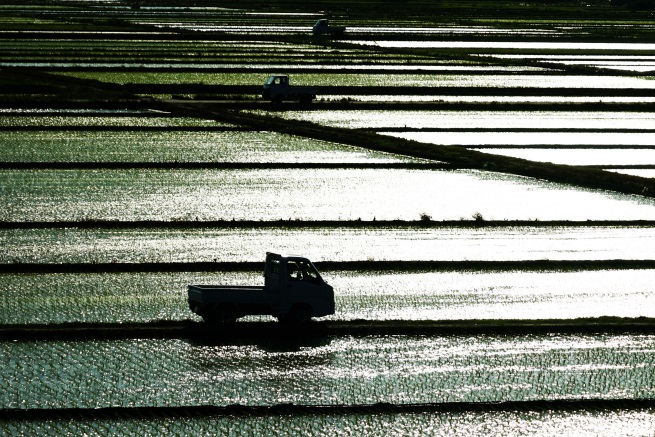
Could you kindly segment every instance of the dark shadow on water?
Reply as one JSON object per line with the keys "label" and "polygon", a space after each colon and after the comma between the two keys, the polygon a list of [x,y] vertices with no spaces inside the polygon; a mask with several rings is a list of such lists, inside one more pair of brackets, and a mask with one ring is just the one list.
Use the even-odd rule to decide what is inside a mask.
{"label": "dark shadow on water", "polygon": [[187,352],[187,360],[200,372],[220,373],[230,369],[247,369],[248,373],[258,374],[263,368],[270,382],[283,383],[285,376],[301,369],[305,371],[330,365],[334,355],[330,348],[322,349],[331,344],[332,338],[327,335],[324,324],[315,322],[301,326],[291,326],[276,322],[238,322],[228,326],[215,326],[198,324],[197,332],[186,339],[190,347]]}
{"label": "dark shadow on water", "polygon": [[188,341],[190,345],[199,347],[210,346],[245,345],[252,345],[267,352],[296,352],[306,348],[313,348],[326,346],[331,343],[331,338],[328,334],[328,329],[325,323],[319,322],[312,322],[305,325],[297,326],[274,322],[238,322],[230,325],[212,325],[204,323],[195,324],[193,331],[189,333]]}

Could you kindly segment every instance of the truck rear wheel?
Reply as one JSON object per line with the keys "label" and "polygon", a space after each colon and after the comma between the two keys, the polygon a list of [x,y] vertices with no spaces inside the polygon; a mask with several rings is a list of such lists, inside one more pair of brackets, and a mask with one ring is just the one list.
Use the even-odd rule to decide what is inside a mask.
{"label": "truck rear wheel", "polygon": [[205,312],[202,316],[205,322],[213,324],[231,324],[235,322],[237,318],[236,309],[233,305],[229,304],[221,304],[216,306],[213,310],[209,310]]}

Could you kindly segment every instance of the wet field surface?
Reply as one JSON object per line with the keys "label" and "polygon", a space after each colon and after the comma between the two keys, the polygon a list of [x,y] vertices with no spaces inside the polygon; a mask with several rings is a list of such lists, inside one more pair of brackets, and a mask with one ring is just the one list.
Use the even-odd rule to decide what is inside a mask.
{"label": "wet field surface", "polygon": [[0,343],[6,363],[2,371],[3,385],[11,388],[4,391],[1,400],[3,408],[101,408],[113,406],[187,406],[211,404],[271,405],[289,403],[296,405],[361,405],[385,402],[394,404],[519,401],[539,399],[577,398],[610,399],[653,397],[653,336],[587,336],[561,335],[557,336],[457,337],[432,338],[395,336],[356,338],[318,338],[303,342],[224,345],[196,344],[178,340],[151,340]]}
{"label": "wet field surface", "polygon": [[[323,278],[337,290],[335,298],[339,311],[326,320],[347,321],[361,320],[380,322],[398,320],[412,321],[469,320],[574,319],[584,317],[655,317],[655,288],[652,269],[524,269],[502,270],[456,267],[452,269],[419,270],[398,268],[391,270],[323,270]],[[264,283],[260,272],[245,271],[239,272],[135,272],[4,274],[0,323],[4,325],[87,323],[146,323],[164,320],[180,321],[200,318],[190,314],[184,291],[189,283],[249,285]],[[273,322],[273,317],[250,317],[250,320]]]}
{"label": "wet field surface", "polygon": [[[447,23],[427,23],[420,16],[362,20],[356,4],[344,15],[345,35],[319,40],[307,34],[318,12],[309,5],[271,14],[268,6],[244,4],[244,8],[150,6],[130,7],[118,1],[88,2],[78,6],[4,5],[0,28],[1,77],[0,144],[0,300],[1,356],[0,433],[29,435],[52,431],[63,434],[265,434],[273,430],[310,435],[504,434],[549,435],[579,430],[581,435],[649,435],[653,434],[653,333],[602,328],[654,318],[653,197],[578,186],[493,171],[495,156],[600,168],[652,178],[654,47],[651,22],[622,14],[611,21],[527,18],[523,21],[463,18],[459,5],[442,4],[454,18]],[[267,250],[309,256],[335,290],[337,312],[324,323],[344,325],[332,333],[297,336],[138,336],[157,323],[205,325],[187,309],[186,286],[191,283],[250,285],[263,282],[258,264]],[[484,169],[445,167],[450,164],[310,137],[286,129],[241,127],[220,114],[240,111],[258,119],[308,122],[322,129],[342,128],[490,154]],[[540,331],[407,334],[402,324],[485,321],[488,326],[529,320],[557,320],[600,327],[589,332]],[[288,103],[275,107],[254,95],[270,72],[290,72],[294,84],[326,87],[311,109]],[[63,100],[56,85],[4,83],[6,72],[16,67],[34,79],[74,84]],[[136,336],[104,338],[98,323],[114,330],[140,323]],[[54,331],[47,340],[10,335],[35,328]],[[279,326],[269,316],[246,319],[263,329]],[[72,326],[95,338],[56,338]],[[386,330],[384,334],[365,331],[366,324]],[[634,42],[617,39],[629,28]]]}

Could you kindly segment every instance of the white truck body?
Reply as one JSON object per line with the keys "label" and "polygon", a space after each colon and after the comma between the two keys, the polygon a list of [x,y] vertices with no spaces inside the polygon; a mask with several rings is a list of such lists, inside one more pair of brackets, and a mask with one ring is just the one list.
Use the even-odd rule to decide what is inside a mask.
{"label": "white truck body", "polygon": [[320,317],[334,314],[335,308],[333,288],[324,281],[312,263],[307,258],[267,253],[264,286],[188,285],[188,300],[190,309],[209,323],[230,323],[241,317],[248,315],[271,315],[283,321],[299,324],[308,322],[313,317]]}
{"label": "white truck body", "polygon": [[271,75],[264,84],[262,92],[262,97],[276,103],[280,103],[285,100],[292,100],[299,101],[302,103],[310,103],[315,98],[319,91],[319,88],[306,86],[291,86],[289,82],[289,75]]}
{"label": "white truck body", "polygon": [[341,26],[330,26],[327,19],[320,19],[315,22],[312,29],[313,34],[317,35],[322,34],[330,34],[339,35],[344,33],[347,27]]}

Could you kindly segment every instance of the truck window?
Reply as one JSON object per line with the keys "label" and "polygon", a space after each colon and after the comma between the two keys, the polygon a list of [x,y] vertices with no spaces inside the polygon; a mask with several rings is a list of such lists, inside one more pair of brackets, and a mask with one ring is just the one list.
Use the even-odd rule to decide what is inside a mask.
{"label": "truck window", "polygon": [[294,281],[308,281],[318,283],[322,282],[320,276],[315,268],[309,262],[303,261],[287,261],[287,269],[288,279]]}
{"label": "truck window", "polygon": [[303,279],[311,281],[318,281],[320,277],[318,273],[311,263],[310,265],[310,263],[303,261],[299,261],[299,265],[303,274]]}
{"label": "truck window", "polygon": [[270,259],[269,262],[269,266],[268,270],[270,274],[275,276],[279,276],[280,262],[278,259]]}
{"label": "truck window", "polygon": [[298,265],[299,264],[295,261],[288,261],[287,264],[287,275],[289,280],[301,280],[303,279],[302,274],[302,272]]}

